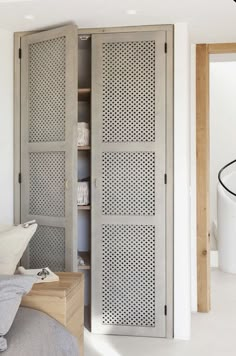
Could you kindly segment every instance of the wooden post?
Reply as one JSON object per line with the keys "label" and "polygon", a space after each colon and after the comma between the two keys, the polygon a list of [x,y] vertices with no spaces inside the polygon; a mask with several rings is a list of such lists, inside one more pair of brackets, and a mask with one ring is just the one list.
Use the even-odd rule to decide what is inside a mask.
{"label": "wooden post", "polygon": [[197,270],[198,290],[198,312],[208,312],[210,309],[210,252],[209,209],[209,53],[207,44],[203,44],[201,45],[197,45],[196,54],[196,89],[197,111],[196,127],[197,137],[196,136],[197,144],[197,256],[198,266]]}

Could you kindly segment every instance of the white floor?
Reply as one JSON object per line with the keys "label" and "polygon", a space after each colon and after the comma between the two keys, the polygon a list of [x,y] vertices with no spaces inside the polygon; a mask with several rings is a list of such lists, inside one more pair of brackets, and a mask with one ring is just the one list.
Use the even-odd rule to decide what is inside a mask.
{"label": "white floor", "polygon": [[225,274],[216,270],[212,270],[212,311],[208,314],[194,314],[192,318],[192,337],[191,341],[162,340],[163,339],[131,337],[109,336],[92,335],[85,329],[85,356],[236,356],[236,275]]}

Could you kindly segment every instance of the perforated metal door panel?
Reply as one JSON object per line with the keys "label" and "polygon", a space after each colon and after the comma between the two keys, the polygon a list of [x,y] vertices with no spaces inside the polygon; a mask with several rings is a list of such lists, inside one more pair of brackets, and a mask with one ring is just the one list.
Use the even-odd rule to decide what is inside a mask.
{"label": "perforated metal door panel", "polygon": [[23,262],[26,267],[33,268],[48,267],[55,271],[75,270],[77,265],[76,240],[76,172],[77,163],[76,136],[77,114],[77,28],[72,25],[23,37],[22,42],[21,77],[21,174],[22,178],[21,191],[21,222],[36,219],[39,226],[29,245],[27,252],[24,257]]}
{"label": "perforated metal door panel", "polygon": [[53,271],[65,271],[65,227],[60,227],[39,225],[37,229],[35,234],[32,239],[29,246],[30,268],[42,268],[42,266],[47,266]]}
{"label": "perforated metal door panel", "polygon": [[92,257],[92,332],[99,333],[165,337],[166,331],[164,309],[166,297],[165,274],[165,187],[164,183],[165,163],[165,74],[166,67],[164,47],[166,35],[164,31],[153,32],[97,35],[92,36],[92,149]]}

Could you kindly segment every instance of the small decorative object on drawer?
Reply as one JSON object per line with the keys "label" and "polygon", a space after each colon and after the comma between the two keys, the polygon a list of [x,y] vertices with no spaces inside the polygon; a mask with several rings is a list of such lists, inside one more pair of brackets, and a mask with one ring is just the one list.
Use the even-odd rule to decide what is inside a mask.
{"label": "small decorative object on drawer", "polygon": [[77,145],[80,146],[88,146],[89,144],[89,142],[90,132],[88,123],[84,122],[78,122],[77,131]]}
{"label": "small decorative object on drawer", "polygon": [[55,282],[59,281],[59,277],[51,271],[48,267],[40,269],[25,269],[24,267],[20,266],[17,271],[18,271],[19,274],[34,276],[38,278],[38,281],[34,282],[36,283]]}
{"label": "small decorative object on drawer", "polygon": [[84,182],[78,182],[77,195],[77,204],[80,205],[89,205],[89,182]]}

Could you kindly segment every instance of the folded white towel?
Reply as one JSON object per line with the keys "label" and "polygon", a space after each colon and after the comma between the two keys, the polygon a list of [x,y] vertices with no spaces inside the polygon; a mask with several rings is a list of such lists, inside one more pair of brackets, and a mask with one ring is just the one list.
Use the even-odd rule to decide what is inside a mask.
{"label": "folded white towel", "polygon": [[78,256],[78,265],[82,266],[85,265],[84,259],[79,255]]}

